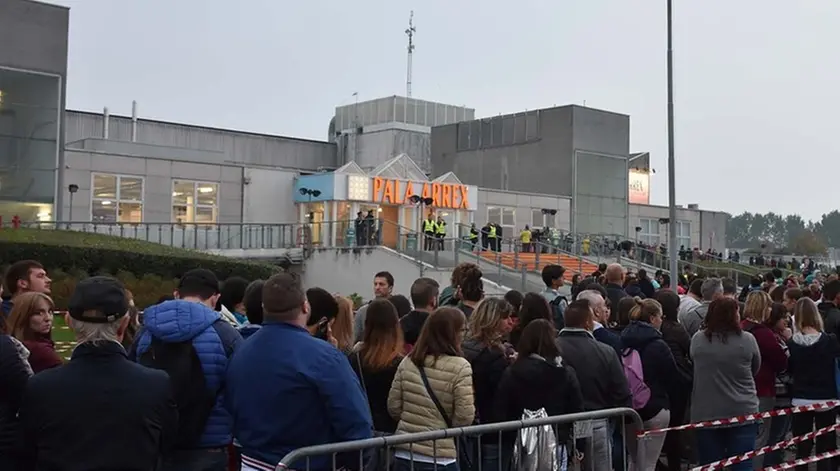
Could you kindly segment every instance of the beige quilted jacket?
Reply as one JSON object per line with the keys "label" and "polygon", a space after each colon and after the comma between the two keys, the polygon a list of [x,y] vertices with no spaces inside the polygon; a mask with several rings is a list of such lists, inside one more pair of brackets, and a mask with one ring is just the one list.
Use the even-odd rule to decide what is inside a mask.
{"label": "beige quilted jacket", "polygon": [[[418,369],[407,356],[399,366],[391,386],[388,401],[388,411],[393,418],[398,421],[397,434],[412,433],[448,428],[427,392]],[[471,366],[465,358],[453,356],[440,356],[435,363],[433,356],[427,356],[425,360],[425,369],[429,382],[437,397],[455,427],[473,424],[475,413]],[[437,440],[436,446],[430,441],[415,443],[410,450],[424,455],[451,458],[457,457],[454,439]],[[399,448],[409,450],[409,445],[400,445]]]}

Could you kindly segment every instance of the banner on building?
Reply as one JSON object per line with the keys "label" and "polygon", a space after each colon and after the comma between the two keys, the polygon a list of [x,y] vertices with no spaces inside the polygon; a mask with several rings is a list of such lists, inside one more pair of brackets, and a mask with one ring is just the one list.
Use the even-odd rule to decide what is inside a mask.
{"label": "banner on building", "polygon": [[649,204],[650,200],[650,173],[642,171],[630,170],[629,173],[629,203],[634,204]]}

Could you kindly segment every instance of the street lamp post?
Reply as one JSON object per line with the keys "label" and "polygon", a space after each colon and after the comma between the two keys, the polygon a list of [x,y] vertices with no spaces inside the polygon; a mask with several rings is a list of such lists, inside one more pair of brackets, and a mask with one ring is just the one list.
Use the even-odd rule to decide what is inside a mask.
{"label": "street lamp post", "polygon": [[640,226],[635,226],[635,243],[636,251],[637,269],[638,272],[641,268],[641,260],[642,252],[639,248],[639,234],[643,228]]}
{"label": "street lamp post", "polygon": [[678,264],[675,256],[676,244],[676,216],[675,170],[674,120],[673,59],[672,0],[666,0],[667,4],[667,94],[668,148],[668,170],[669,192],[669,234],[668,251],[670,258],[671,288],[676,293],[678,288]]}

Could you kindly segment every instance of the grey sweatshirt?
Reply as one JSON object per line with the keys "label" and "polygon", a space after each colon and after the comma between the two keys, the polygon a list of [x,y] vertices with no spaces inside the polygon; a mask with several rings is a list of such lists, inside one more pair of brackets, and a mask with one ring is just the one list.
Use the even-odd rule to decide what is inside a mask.
{"label": "grey sweatshirt", "polygon": [[705,331],[701,330],[692,337],[690,348],[690,354],[694,364],[694,377],[691,408],[691,422],[721,419],[757,412],[759,404],[754,378],[761,365],[761,359],[757,343],[753,335],[747,332],[729,333],[723,338],[719,335],[713,335],[710,341],[705,335]]}

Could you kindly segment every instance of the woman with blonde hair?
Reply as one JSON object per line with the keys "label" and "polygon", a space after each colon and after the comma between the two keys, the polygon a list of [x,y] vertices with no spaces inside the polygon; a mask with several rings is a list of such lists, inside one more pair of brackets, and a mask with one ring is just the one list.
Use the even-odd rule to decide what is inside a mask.
{"label": "woman with blonde hair", "polygon": [[330,326],[332,335],[336,342],[336,347],[341,351],[345,353],[351,352],[354,346],[354,334],[353,315],[354,317],[353,303],[349,298],[336,294],[335,299],[338,304],[338,311],[336,317],[330,321]]}
{"label": "woman with blonde hair", "polygon": [[[392,384],[388,399],[388,412],[398,422],[396,434],[412,433],[471,425],[475,417],[475,410],[473,394],[472,370],[468,361],[462,357],[461,347],[466,329],[466,318],[461,309],[446,307],[437,309],[429,316],[411,353],[400,363]],[[468,450],[458,450],[454,438],[433,441],[427,441],[397,446],[395,465],[395,471],[423,471],[437,469],[444,471],[458,471],[457,458]]]}
{"label": "woman with blonde hair", "polygon": [[[650,398],[644,405],[635,407],[643,422],[645,429],[657,429],[667,427],[670,420],[670,395],[679,391],[683,383],[670,348],[663,339],[660,330],[663,320],[662,304],[653,299],[642,299],[635,297],[636,306],[630,310],[630,323],[621,334],[622,352],[622,363],[632,362],[636,356],[641,360],[643,381],[650,391]],[[657,434],[642,440],[628,440],[627,445],[631,463],[630,470],[652,470],[656,468],[660,453],[664,444],[665,434]],[[644,463],[635,462],[637,446],[644,446]]]}
{"label": "woman with blonde hair", "polygon": [[[801,298],[796,303],[794,310],[794,317],[797,329],[788,344],[790,356],[788,366],[788,372],[792,380],[791,391],[793,407],[806,406],[837,399],[837,392],[835,380],[837,358],[840,357],[840,344],[835,334],[824,333],[823,320],[816,305],[810,298]],[[803,412],[793,415],[791,427],[793,436],[800,436],[817,429],[830,426],[835,423],[836,411],[832,409],[824,409],[819,411]],[[830,452],[836,450],[836,432],[830,432],[816,438],[816,454]],[[809,457],[814,447],[813,439],[797,444],[797,458]],[[820,461],[817,466],[818,470],[834,470],[834,458]]]}
{"label": "woman with blonde hair", "polygon": [[30,352],[28,359],[34,373],[62,365],[64,363],[55,350],[55,345],[52,339],[53,316],[54,304],[51,298],[45,294],[38,292],[27,292],[17,296],[13,307],[7,320],[9,334],[22,343]]}
{"label": "woman with blonde hair", "polygon": [[[752,334],[757,342],[761,359],[761,363],[758,373],[754,376],[760,412],[766,412],[774,409],[776,401],[776,377],[787,368],[788,359],[784,350],[777,340],[775,333],[765,324],[771,314],[773,303],[771,296],[762,289],[748,293],[741,322],[741,329]],[[771,419],[764,419],[760,425],[755,447],[760,448],[769,444]],[[764,455],[759,455],[754,460],[755,466],[763,467]],[[776,459],[774,454],[771,460]]]}
{"label": "woman with blonde hair", "polygon": [[[508,360],[503,342],[506,335],[511,331],[513,307],[503,298],[486,298],[479,303],[468,321],[469,331],[463,346],[464,356],[470,363],[473,374],[477,422],[482,423],[497,422],[494,406],[497,387],[508,365]],[[499,467],[500,453],[497,434],[484,434],[481,438],[482,469],[492,470]],[[502,463],[507,462],[503,456]],[[510,456],[506,451],[505,456]]]}

